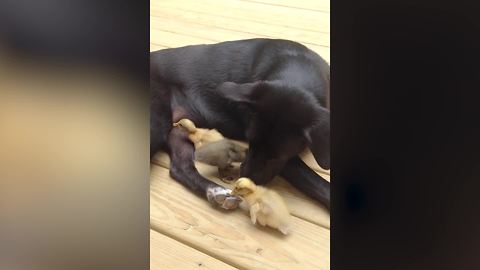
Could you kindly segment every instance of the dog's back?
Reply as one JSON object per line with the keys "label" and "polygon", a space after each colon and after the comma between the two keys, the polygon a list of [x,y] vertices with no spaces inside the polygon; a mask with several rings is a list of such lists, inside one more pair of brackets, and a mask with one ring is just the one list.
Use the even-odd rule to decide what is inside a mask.
{"label": "dog's back", "polygon": [[[301,44],[292,41],[277,39],[247,39],[249,40],[230,41],[207,45],[195,45],[172,49],[161,50],[151,53],[151,76],[154,85],[158,80],[169,86],[162,89],[171,95],[170,100],[194,112],[200,127],[217,128],[228,137],[236,139],[245,139],[239,130],[245,127],[243,112],[239,107],[227,102],[215,92],[218,86],[224,82],[234,82],[240,84],[256,81],[279,81],[290,84],[310,95],[320,104],[326,108],[329,83],[329,66],[321,57]],[[228,104],[229,108],[225,108]]]}
{"label": "dog's back", "polygon": [[[329,66],[320,56],[303,45],[289,40],[273,39],[246,39],[248,40],[230,41],[207,45],[195,45],[157,51],[151,53],[151,76],[172,84],[179,85],[189,88],[201,87],[205,89],[214,89],[222,82],[231,81],[237,83],[245,83],[258,80],[274,80],[280,78],[284,80],[289,80],[293,83],[300,83],[315,95],[324,106],[326,103],[326,94],[319,91],[328,86],[329,74]],[[277,74],[278,70],[284,70]],[[287,74],[287,78],[282,77]]]}

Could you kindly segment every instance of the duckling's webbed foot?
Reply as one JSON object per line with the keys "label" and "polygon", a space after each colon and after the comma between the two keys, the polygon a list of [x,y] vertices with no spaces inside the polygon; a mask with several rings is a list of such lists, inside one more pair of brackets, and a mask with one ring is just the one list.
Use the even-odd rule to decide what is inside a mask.
{"label": "duckling's webbed foot", "polygon": [[226,188],[215,186],[216,187],[211,187],[207,188],[207,197],[208,201],[223,208],[228,210],[237,208],[241,200],[241,199],[235,196],[231,195],[231,190]]}

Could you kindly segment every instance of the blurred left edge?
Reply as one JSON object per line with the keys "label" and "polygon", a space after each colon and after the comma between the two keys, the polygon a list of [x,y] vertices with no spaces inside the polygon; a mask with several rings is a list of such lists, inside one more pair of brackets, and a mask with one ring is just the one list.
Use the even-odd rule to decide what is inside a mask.
{"label": "blurred left edge", "polygon": [[0,3],[0,269],[24,270],[97,269],[149,269],[149,96],[148,83],[149,1],[5,0]]}

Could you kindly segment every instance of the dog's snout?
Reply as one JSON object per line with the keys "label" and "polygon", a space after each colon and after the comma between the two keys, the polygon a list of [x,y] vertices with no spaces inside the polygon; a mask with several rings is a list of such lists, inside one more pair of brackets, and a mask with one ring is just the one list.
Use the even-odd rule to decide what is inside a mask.
{"label": "dog's snout", "polygon": [[257,171],[259,172],[255,172],[248,174],[250,175],[244,176],[251,179],[257,184],[262,185],[268,182],[269,180],[267,174],[261,171]]}
{"label": "dog's snout", "polygon": [[260,163],[252,162],[252,159],[241,164],[241,174],[243,177],[247,177],[253,180],[257,184],[263,185],[267,183],[271,180],[280,172],[283,166],[286,163],[282,160],[274,160]]}

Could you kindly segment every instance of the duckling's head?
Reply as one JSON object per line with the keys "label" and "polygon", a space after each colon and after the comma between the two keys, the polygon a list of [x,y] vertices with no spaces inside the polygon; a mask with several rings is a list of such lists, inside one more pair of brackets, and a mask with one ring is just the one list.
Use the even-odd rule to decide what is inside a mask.
{"label": "duckling's head", "polygon": [[196,132],[196,127],[194,123],[191,120],[184,118],[179,121],[173,124],[174,127],[179,127],[183,128],[189,132],[189,133],[193,133]]}
{"label": "duckling's head", "polygon": [[254,182],[251,179],[243,177],[241,178],[240,178],[234,183],[234,187],[232,191],[232,195],[244,195],[249,194],[255,192],[256,188],[256,186]]}

